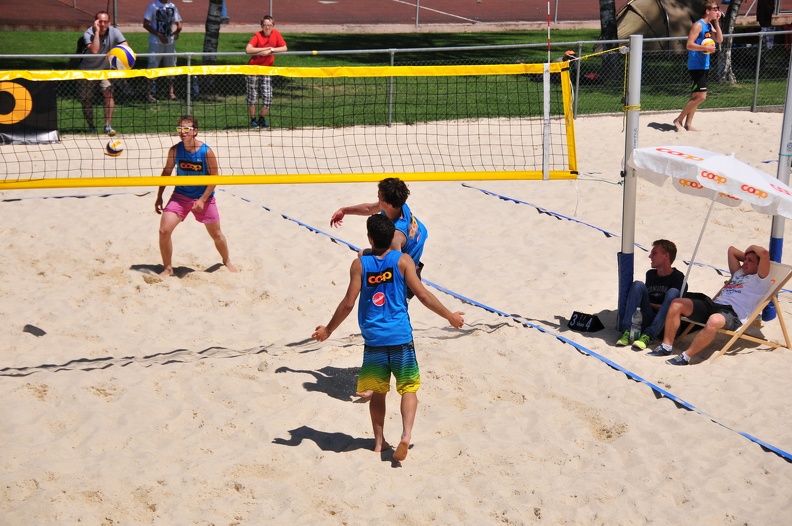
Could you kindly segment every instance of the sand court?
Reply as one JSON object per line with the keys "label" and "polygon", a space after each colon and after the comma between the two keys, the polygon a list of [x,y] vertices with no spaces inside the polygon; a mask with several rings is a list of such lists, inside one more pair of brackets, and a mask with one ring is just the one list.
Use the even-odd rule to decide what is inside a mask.
{"label": "sand court", "polygon": [[[740,432],[790,453],[788,382],[792,351],[741,343],[715,363],[678,368],[644,354],[615,347],[616,255],[620,248],[622,197],[619,172],[624,148],[622,118],[605,116],[575,120],[581,176],[577,181],[500,181],[411,183],[410,206],[429,229],[423,277],[449,309],[465,311],[466,326],[457,332],[416,302],[410,308],[422,381],[412,447],[404,463],[394,462],[392,452],[374,453],[367,407],[352,402],[363,346],[354,314],[323,344],[309,339],[315,326],[326,323],[346,289],[353,250],[366,244],[364,218],[348,216],[339,230],[329,228],[330,215],[341,206],[374,200],[377,184],[225,186],[216,195],[236,274],[224,269],[203,227],[189,217],[174,233],[174,263],[179,277],[159,281],[150,274],[160,264],[153,188],[2,191],[0,298],[2,349],[0,392],[4,398],[0,511],[10,524],[102,523],[203,524],[295,522],[360,524],[378,520],[403,523],[626,524],[653,522],[716,524],[783,524],[791,509],[792,469],[783,454],[766,451]],[[696,122],[710,131],[695,134],[666,131],[671,114],[641,115],[639,146],[686,144],[729,153],[773,175],[782,122],[781,113],[700,112]],[[675,266],[684,272],[707,210],[706,202],[639,181],[635,241],[645,248],[663,236],[680,247]],[[768,244],[771,220],[744,205],[734,209],[715,205],[703,242],[690,278],[691,290],[713,294],[722,283],[728,245]],[[569,331],[565,321],[575,310],[599,315],[606,328],[594,334]],[[398,395],[389,394],[384,436],[393,445],[399,437]],[[649,265],[645,252],[636,248],[635,277],[642,278]],[[760,328],[763,335],[779,339],[781,330],[771,322]],[[792,319],[789,292],[779,297],[786,319]],[[658,394],[659,388],[678,398],[676,402]]]}

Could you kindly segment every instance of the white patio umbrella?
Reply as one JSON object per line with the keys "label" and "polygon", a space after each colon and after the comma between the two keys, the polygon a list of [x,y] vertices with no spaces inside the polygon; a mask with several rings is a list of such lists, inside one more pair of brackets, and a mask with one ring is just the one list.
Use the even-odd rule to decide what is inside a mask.
{"label": "white patio umbrella", "polygon": [[[693,147],[676,145],[634,149],[628,163],[635,168],[637,175],[658,186],[662,186],[669,178],[680,192],[710,199],[710,206],[692,255],[691,264],[694,260],[713,206],[716,201],[731,206],[737,206],[743,201],[750,203],[754,209],[763,214],[784,216],[792,219],[792,188],[766,173],[740,161],[732,155],[724,155]],[[692,263],[688,268],[683,285],[683,290],[691,268]]]}

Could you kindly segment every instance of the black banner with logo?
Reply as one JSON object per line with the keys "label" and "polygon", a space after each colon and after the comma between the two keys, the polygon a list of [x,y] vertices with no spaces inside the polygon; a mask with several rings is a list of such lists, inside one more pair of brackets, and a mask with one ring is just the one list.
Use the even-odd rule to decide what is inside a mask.
{"label": "black banner with logo", "polygon": [[56,89],[57,83],[52,81],[42,81],[36,82],[23,79],[16,79],[12,81],[0,81],[0,144],[29,144],[58,142],[57,123],[57,108]]}

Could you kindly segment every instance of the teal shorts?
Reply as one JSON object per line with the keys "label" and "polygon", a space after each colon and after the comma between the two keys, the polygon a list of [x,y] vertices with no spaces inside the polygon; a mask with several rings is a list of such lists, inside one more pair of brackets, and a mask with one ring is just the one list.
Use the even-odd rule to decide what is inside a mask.
{"label": "teal shorts", "polygon": [[405,344],[392,346],[364,346],[364,355],[363,364],[358,378],[357,391],[361,392],[369,390],[379,394],[384,394],[390,391],[390,378],[391,372],[396,380],[397,391],[401,396],[406,392],[417,392],[420,386],[420,374],[413,342]]}

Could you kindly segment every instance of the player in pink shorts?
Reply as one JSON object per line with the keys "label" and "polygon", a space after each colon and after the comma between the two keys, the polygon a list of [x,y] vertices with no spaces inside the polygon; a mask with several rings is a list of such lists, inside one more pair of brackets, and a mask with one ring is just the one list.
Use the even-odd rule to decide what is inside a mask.
{"label": "player in pink shorts", "polygon": [[[192,212],[197,221],[203,223],[212,238],[225,266],[232,272],[237,272],[236,267],[231,263],[226,239],[220,228],[220,219],[214,196],[215,185],[207,186],[176,186],[170,200],[162,209],[164,186],[159,187],[154,211],[162,215],[159,231],[159,243],[164,269],[159,275],[165,277],[173,275],[172,256],[173,252],[172,231]],[[209,146],[197,140],[198,126],[197,119],[189,114],[179,118],[179,124],[177,128],[181,141],[170,148],[162,176],[170,176],[176,167],[177,176],[192,175],[217,175],[219,171],[216,156]]]}
{"label": "player in pink shorts", "polygon": [[200,223],[208,224],[220,222],[219,212],[216,205],[216,200],[213,196],[206,202],[201,210],[192,210],[197,199],[193,199],[181,194],[174,192],[164,210],[166,212],[171,212],[177,215],[182,222],[190,212],[193,212],[194,218]]}

